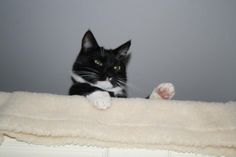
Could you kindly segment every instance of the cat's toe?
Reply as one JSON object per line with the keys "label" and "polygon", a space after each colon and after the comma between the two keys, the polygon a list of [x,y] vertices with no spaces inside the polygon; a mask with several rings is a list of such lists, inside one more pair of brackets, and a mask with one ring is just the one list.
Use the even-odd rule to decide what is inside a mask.
{"label": "cat's toe", "polygon": [[95,107],[99,109],[104,109],[102,110],[109,108],[111,106],[111,102],[110,99],[97,99],[94,103]]}
{"label": "cat's toe", "polygon": [[101,109],[106,109],[110,107],[111,105],[111,98],[108,92],[98,91],[96,91],[92,93],[87,96],[87,97],[89,100],[96,108]]}
{"label": "cat's toe", "polygon": [[162,83],[156,87],[151,94],[149,98],[154,99],[172,99],[175,94],[175,89],[173,84],[171,83]]}
{"label": "cat's toe", "polygon": [[157,88],[156,91],[159,96],[164,99],[172,99],[175,94],[175,89],[173,84],[171,83],[164,83],[160,84]]}

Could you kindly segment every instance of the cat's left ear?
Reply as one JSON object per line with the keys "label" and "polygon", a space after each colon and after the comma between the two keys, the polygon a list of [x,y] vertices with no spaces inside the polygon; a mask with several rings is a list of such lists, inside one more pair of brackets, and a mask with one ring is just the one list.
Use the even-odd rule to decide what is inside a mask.
{"label": "cat's left ear", "polygon": [[131,40],[128,41],[120,46],[113,51],[115,51],[118,58],[124,58],[128,56],[128,51],[131,45]]}
{"label": "cat's left ear", "polygon": [[81,46],[84,51],[88,50],[89,49],[94,49],[99,47],[99,46],[93,34],[89,29],[85,34],[82,40],[82,44]]}

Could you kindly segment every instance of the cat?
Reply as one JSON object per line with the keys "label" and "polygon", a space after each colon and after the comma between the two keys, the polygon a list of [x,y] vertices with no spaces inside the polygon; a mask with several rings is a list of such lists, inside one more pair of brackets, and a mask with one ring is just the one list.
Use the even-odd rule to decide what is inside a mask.
{"label": "cat", "polygon": [[[81,95],[86,96],[91,103],[98,109],[108,109],[111,105],[111,97],[120,97],[127,98],[127,80],[126,67],[130,58],[130,54],[128,51],[131,45],[131,39],[120,46],[114,49],[106,49],[99,46],[92,32],[89,29],[84,35],[82,39],[81,49],[73,65],[71,78],[72,78],[73,83],[69,91],[69,95]],[[155,88],[151,94],[151,95],[146,98],[170,99],[174,96],[175,92],[174,87],[171,83],[162,83]]]}
{"label": "cat", "polygon": [[120,46],[114,49],[106,49],[99,46],[92,32],[89,29],[84,35],[82,39],[81,49],[78,56],[75,61],[73,65],[71,78],[72,78],[73,83],[69,91],[69,95],[82,95],[87,97],[89,101],[99,109],[105,109],[111,106],[111,97],[127,97],[126,81],[127,82],[126,66],[129,60],[130,56],[128,52],[131,44],[131,39]]}

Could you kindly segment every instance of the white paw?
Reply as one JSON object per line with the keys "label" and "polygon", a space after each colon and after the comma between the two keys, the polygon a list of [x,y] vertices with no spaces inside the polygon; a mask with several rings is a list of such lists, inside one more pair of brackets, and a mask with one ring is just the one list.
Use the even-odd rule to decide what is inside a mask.
{"label": "white paw", "polygon": [[108,92],[100,91],[96,91],[88,95],[87,96],[88,99],[96,108],[101,109],[106,109],[110,107],[111,105],[111,98]]}
{"label": "white paw", "polygon": [[168,99],[168,100],[172,99],[175,94],[175,89],[173,84],[171,83],[162,83],[156,87],[153,91],[150,97],[151,98],[155,98]]}

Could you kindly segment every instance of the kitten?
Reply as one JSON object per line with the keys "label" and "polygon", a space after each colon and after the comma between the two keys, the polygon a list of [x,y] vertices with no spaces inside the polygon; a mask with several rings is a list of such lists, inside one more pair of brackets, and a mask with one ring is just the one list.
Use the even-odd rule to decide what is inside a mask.
{"label": "kitten", "polygon": [[94,36],[90,30],[88,30],[83,37],[82,42],[81,49],[79,54],[73,65],[71,79],[72,77],[73,84],[70,89],[69,92],[70,95],[82,95],[87,97],[89,101],[99,109],[105,109],[111,106],[111,97],[127,97],[126,85],[127,79],[126,70],[126,66],[130,56],[128,52],[132,41],[128,41],[115,49],[105,49],[99,46]]}

